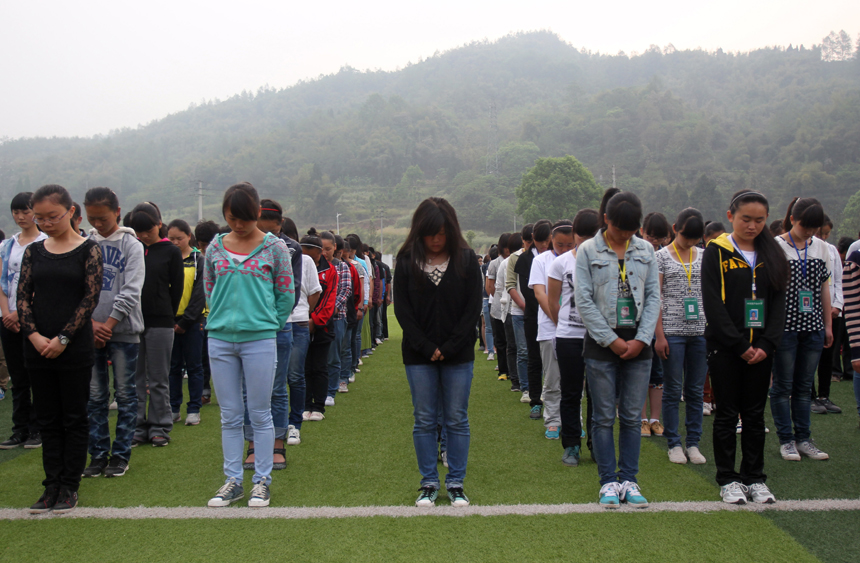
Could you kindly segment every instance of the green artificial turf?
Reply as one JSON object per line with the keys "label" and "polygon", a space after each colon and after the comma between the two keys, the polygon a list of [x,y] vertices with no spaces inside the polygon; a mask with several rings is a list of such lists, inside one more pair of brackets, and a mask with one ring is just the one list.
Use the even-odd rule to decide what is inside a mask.
{"label": "green artificial turf", "polygon": [[115,521],[54,519],[37,522],[4,522],[0,529],[0,561],[40,561],[61,558],[65,563],[88,562],[113,555],[125,562],[180,561],[184,563],[209,562],[300,560],[332,562],[422,561],[559,562],[667,563],[672,562],[722,563],[741,562],[805,563],[819,561],[768,520],[752,513],[718,513],[706,514],[675,513],[481,517],[447,518],[395,518],[379,517],[362,519],[260,520]]}
{"label": "green artificial turf", "polygon": [[857,532],[860,527],[860,511],[842,512],[766,512],[764,515],[820,559],[829,563],[856,563],[860,558],[860,536]]}

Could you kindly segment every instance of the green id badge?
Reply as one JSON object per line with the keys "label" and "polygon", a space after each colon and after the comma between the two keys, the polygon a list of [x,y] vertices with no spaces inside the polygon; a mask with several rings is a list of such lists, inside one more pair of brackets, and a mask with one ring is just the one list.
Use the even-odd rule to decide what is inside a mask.
{"label": "green id badge", "polygon": [[764,328],[764,301],[760,299],[745,299],[745,328]]}
{"label": "green id badge", "polygon": [[802,313],[809,313],[813,311],[813,292],[806,290],[802,290],[798,292],[798,310]]}
{"label": "green id badge", "polygon": [[617,327],[622,328],[635,327],[636,309],[634,299],[631,297],[618,297],[616,306],[617,314]]}
{"label": "green id badge", "polygon": [[684,298],[683,302],[684,308],[685,320],[699,320],[699,315],[698,298]]}

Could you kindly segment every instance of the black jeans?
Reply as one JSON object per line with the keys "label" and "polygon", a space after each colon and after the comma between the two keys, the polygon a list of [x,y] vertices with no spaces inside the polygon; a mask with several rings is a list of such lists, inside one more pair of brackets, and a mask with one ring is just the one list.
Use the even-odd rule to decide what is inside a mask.
{"label": "black jeans", "polygon": [[[772,356],[755,365],[750,365],[731,352],[713,351],[708,353],[708,361],[714,398],[718,405],[713,423],[713,434],[714,456],[717,469],[716,480],[720,487],[736,481],[748,485],[765,482],[764,463],[765,430],[764,415],[773,364]],[[736,445],[737,436],[736,429],[739,413],[743,422],[743,432],[741,436],[741,447],[742,457],[739,474],[735,469]]]}
{"label": "black jeans", "polygon": [[382,313],[382,333],[383,339],[389,339],[388,316],[388,310],[389,304],[383,300]]}
{"label": "black jeans", "polygon": [[823,348],[821,354],[817,373],[818,383],[817,390],[814,377],[811,388],[811,395],[813,400],[819,398],[829,398],[830,393],[832,372],[834,361],[834,354],[837,349],[834,338],[834,344],[829,348]]}
{"label": "black jeans", "polygon": [[77,491],[86,464],[89,430],[87,406],[92,375],[92,365],[74,370],[29,369],[36,412],[42,439],[42,453],[45,476],[44,487],[55,486],[62,487],[72,491]]}
{"label": "black jeans", "polygon": [[527,343],[528,359],[528,375],[530,400],[530,407],[542,406],[543,404],[540,398],[543,387],[542,374],[542,362],[540,354],[540,347],[537,341],[538,326],[537,317],[533,318],[524,315],[524,330]]}
{"label": "black jeans", "polygon": [[832,371],[833,375],[843,380],[853,381],[853,368],[851,364],[851,358],[848,335],[844,317],[838,317],[833,319],[833,324],[832,328],[834,339],[832,348],[833,352],[833,364]]}
{"label": "black jeans", "polygon": [[[208,395],[211,394],[211,371],[209,359],[208,344],[208,331],[204,331],[204,336],[202,354],[203,376],[203,383],[204,395]],[[210,393],[206,393],[207,390]]]}
{"label": "black jeans", "polygon": [[517,352],[516,341],[512,321],[512,316],[508,314],[503,324],[504,324],[506,354],[506,361],[508,369],[509,378],[512,382],[512,387],[519,387],[520,385],[517,363]]}
{"label": "black jeans", "polygon": [[[561,397],[560,402],[561,436],[563,448],[581,446],[582,427],[581,422],[581,404],[585,378],[585,363],[582,355],[584,339],[556,338],[556,353],[559,365]],[[590,397],[588,399],[588,415],[586,423],[590,436],[591,410]]]}
{"label": "black jeans", "polygon": [[496,351],[495,359],[497,360],[499,369],[499,375],[510,373],[508,364],[507,353],[507,341],[504,324],[500,319],[492,318],[492,329],[494,340],[494,344]]}
{"label": "black jeans", "polygon": [[0,324],[0,340],[3,348],[12,385],[12,400],[13,404],[12,419],[13,426],[12,430],[13,434],[25,436],[38,433],[39,429],[36,414],[31,397],[31,379],[29,371],[24,362],[24,339],[23,334],[10,331]]}
{"label": "black jeans", "polygon": [[[305,411],[325,413],[325,401],[328,394],[329,377],[328,368],[328,357],[331,341],[317,343],[312,340],[309,346],[305,361],[305,378],[306,386]],[[318,326],[316,330],[324,330]]]}

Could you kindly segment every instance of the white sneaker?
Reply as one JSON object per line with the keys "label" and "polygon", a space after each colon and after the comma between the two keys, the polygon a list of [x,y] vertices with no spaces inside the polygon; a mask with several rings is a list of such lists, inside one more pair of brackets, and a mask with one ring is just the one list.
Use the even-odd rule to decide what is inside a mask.
{"label": "white sneaker", "polygon": [[736,434],[741,434],[742,432],[742,422],[743,421],[739,420],[736,427]]}
{"label": "white sneaker", "polygon": [[109,406],[109,410],[118,410],[118,406],[116,401],[112,401]]}
{"label": "white sneaker", "polygon": [[182,418],[180,413],[174,413],[172,416],[173,423],[174,422],[179,422],[183,419]]}
{"label": "white sneaker", "polygon": [[521,396],[520,401],[522,403],[530,403],[530,398],[529,393],[528,391],[524,391]]}
{"label": "white sneaker", "polygon": [[329,396],[327,396],[325,400],[325,406],[335,406],[335,401],[333,397]]}
{"label": "white sneaker", "polygon": [[789,461],[800,461],[801,458],[796,447],[795,440],[785,444],[780,445],[780,452],[783,459]]}
{"label": "white sneaker", "polygon": [[749,498],[753,503],[768,504],[772,504],[776,502],[774,495],[769,490],[767,486],[763,483],[754,483],[748,487],[749,494]]}
{"label": "white sneaker", "polygon": [[350,383],[354,383],[356,378],[355,377],[354,373],[353,375],[349,377],[348,382]]}
{"label": "white sneaker", "polygon": [[310,420],[310,411],[304,411],[302,415],[303,422],[304,421],[306,421]]}
{"label": "white sneaker", "polygon": [[254,508],[268,507],[270,503],[270,491],[267,482],[262,482],[254,484],[248,504],[249,507]]}
{"label": "white sneaker", "polygon": [[693,447],[688,447],[686,451],[690,461],[693,464],[701,465],[706,463],[706,459],[701,453],[698,447],[692,446]]}
{"label": "white sneaker", "polygon": [[747,494],[748,488],[741,483],[737,482],[732,482],[727,485],[721,486],[720,493],[723,502],[731,504],[737,504],[742,505],[747,503]]}
{"label": "white sneaker", "polygon": [[712,411],[711,407],[709,403],[703,403],[703,416],[711,416],[712,412]]}
{"label": "white sneaker", "polygon": [[360,357],[358,364],[359,366],[363,365],[363,362],[361,358]]}
{"label": "white sneaker", "polygon": [[310,416],[308,420],[313,421],[320,421],[324,419],[325,417],[322,412],[315,411],[310,413]]}
{"label": "white sneaker", "polygon": [[796,443],[796,451],[801,454],[814,460],[828,460],[830,455],[818,449],[812,440],[809,440]]}
{"label": "white sneaker", "polygon": [[199,413],[190,413],[186,415],[185,426],[190,426],[199,425],[201,420]]}
{"label": "white sneaker", "polygon": [[687,464],[687,457],[684,453],[682,446],[676,446],[668,449],[668,455],[670,462],[678,464]]}
{"label": "white sneaker", "polygon": [[488,355],[487,360],[490,361],[494,361],[495,358],[494,353],[490,352]]}
{"label": "white sneaker", "polygon": [[298,445],[301,443],[300,434],[300,430],[293,425],[288,425],[288,434],[287,445]]}
{"label": "white sneaker", "polygon": [[448,462],[448,458],[447,451],[443,451],[445,452],[441,452],[441,455],[443,466],[447,468],[449,467]]}
{"label": "white sneaker", "polygon": [[340,381],[338,389],[339,394],[340,393],[345,393],[349,392],[348,386],[347,382]]}
{"label": "white sneaker", "polygon": [[483,352],[485,355],[489,354],[489,350],[485,349],[484,348]]}

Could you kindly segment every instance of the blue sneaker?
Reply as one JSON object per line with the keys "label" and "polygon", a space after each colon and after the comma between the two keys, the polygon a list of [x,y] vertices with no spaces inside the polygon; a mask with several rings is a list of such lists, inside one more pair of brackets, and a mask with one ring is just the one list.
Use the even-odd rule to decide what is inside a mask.
{"label": "blue sneaker", "polygon": [[620,502],[618,490],[620,485],[616,482],[611,482],[601,486],[600,493],[599,504],[605,508],[610,509],[616,509],[620,507]]}
{"label": "blue sneaker", "polygon": [[581,438],[586,438],[586,432],[583,428],[581,431]]}
{"label": "blue sneaker", "polygon": [[429,485],[419,488],[420,494],[416,502],[416,506],[421,507],[433,507],[438,497],[438,488]]}
{"label": "blue sneaker", "polygon": [[631,506],[638,508],[645,508],[649,506],[649,503],[641,493],[639,489],[638,484],[630,481],[624,481],[620,486],[620,495],[622,502],[626,502]]}
{"label": "blue sneaker", "polygon": [[579,463],[581,454],[579,445],[574,447],[569,447],[565,449],[562,461],[564,465],[572,467],[577,467]]}
{"label": "blue sneaker", "polygon": [[531,408],[529,417],[533,420],[537,420],[541,418],[541,405],[537,405]]}
{"label": "blue sneaker", "polygon": [[557,426],[551,426],[546,429],[545,436],[546,438],[552,440],[559,440],[559,431]]}
{"label": "blue sneaker", "polygon": [[6,390],[2,388],[0,388],[0,400],[3,400],[5,397]]}

